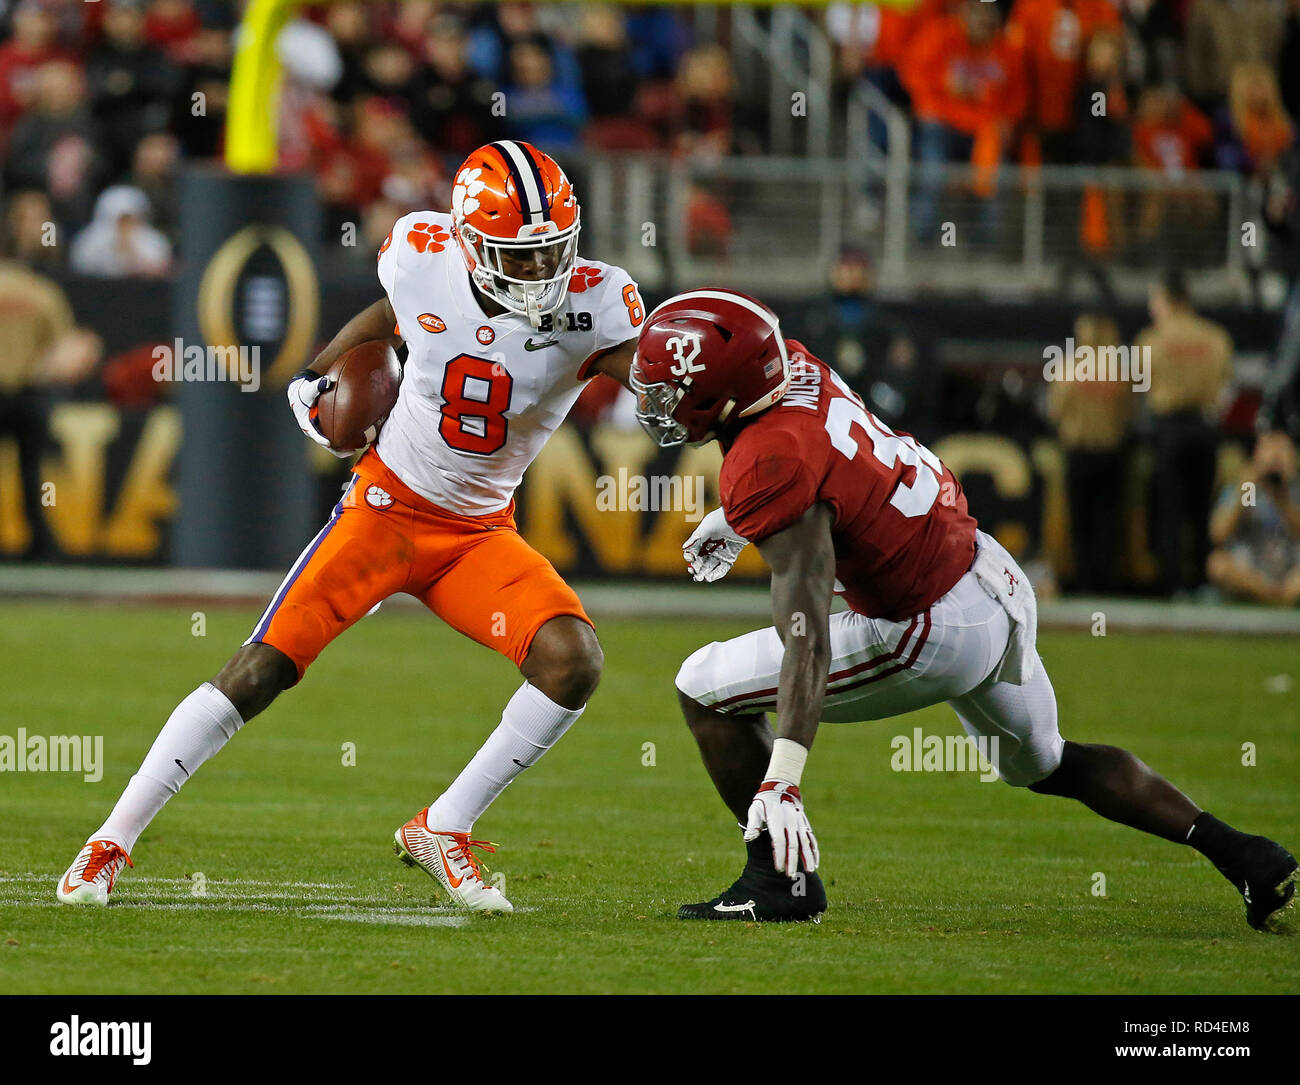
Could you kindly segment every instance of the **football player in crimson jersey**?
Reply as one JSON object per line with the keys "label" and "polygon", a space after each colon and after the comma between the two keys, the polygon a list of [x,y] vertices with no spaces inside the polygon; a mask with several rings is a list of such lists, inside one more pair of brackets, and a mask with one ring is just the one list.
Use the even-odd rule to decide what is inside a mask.
{"label": "football player in crimson jersey", "polygon": [[385,295],[345,325],[321,354],[288,385],[289,402],[305,435],[329,448],[315,420],[317,398],[331,385],[326,371],[344,352],[373,339],[408,348],[398,400],[326,525],[297,560],[244,644],[213,679],[195,690],[176,708],[104,825],[91,836],[57,886],[60,902],[104,904],[143,829],[192,773],[281,692],[297,683],[326,645],[393,593],[412,593],[452,627],[513,660],[525,679],[483,747],[441,796],[395,832],[396,854],[438,879],[456,903],[480,911],[512,911],[501,890],[485,882],[472,848],[490,846],[469,836],[475,820],[519,773],[535,764],[579,717],[601,674],[602,652],[577,595],[515,529],[513,495],[524,471],[578,398],[586,379],[602,371],[626,383],[638,327],[645,315],[635,283],[618,267],[578,259],[579,206],[567,177],[555,162],[529,144],[503,140],[473,152],[455,175],[451,214],[423,210],[400,219],[379,252],[378,275]]}
{"label": "football player in crimson jersey", "polygon": [[[1200,850],[1245,897],[1248,922],[1259,930],[1273,925],[1294,894],[1297,862],[1281,845],[1241,833],[1209,815],[1126,750],[1061,739],[1054,692],[1035,647],[1036,605],[1029,581],[1008,552],[976,526],[958,480],[929,449],[876,420],[837,374],[795,341],[784,339],[773,311],[743,293],[702,288],[679,295],[659,306],[641,326],[631,380],[642,425],[661,446],[718,439],[725,452],[720,478],[721,507],[704,519],[684,548],[696,580],[713,580],[726,573],[747,541],[755,544],[770,567],[774,626],[702,648],[687,659],[676,677],[680,703],[716,788],[745,831],[749,859],[737,882],[710,901],[681,907],[681,918],[785,920],[812,919],[826,908],[817,844],[799,794],[803,768],[820,721],[847,722],[888,718],[946,700],[970,736],[987,736],[995,769],[1009,785],[1077,799],[1104,817]],[[841,592],[849,610],[831,614],[835,591]]]}

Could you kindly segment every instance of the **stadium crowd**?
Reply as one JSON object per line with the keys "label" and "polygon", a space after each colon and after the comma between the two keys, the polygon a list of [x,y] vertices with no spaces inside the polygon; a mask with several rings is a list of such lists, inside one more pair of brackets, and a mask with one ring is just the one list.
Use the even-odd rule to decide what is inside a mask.
{"label": "stadium crowd", "polygon": [[[387,223],[409,208],[446,203],[449,172],[474,145],[502,136],[526,139],[562,155],[567,150],[661,150],[711,157],[764,150],[763,95],[740,92],[727,49],[694,33],[696,15],[682,6],[342,1],[307,10],[280,41],[289,80],[281,117],[282,164],[314,171],[332,222],[360,221],[365,242],[383,238]],[[1266,179],[1295,142],[1291,117],[1300,106],[1300,0],[916,0],[912,5],[838,4],[818,13],[838,47],[835,77],[841,91],[867,80],[912,114],[920,162],[969,162],[981,177],[1001,161],[1136,165],[1180,182],[1201,166],[1215,166]],[[95,275],[165,275],[176,240],[174,179],[179,162],[220,153],[235,26],[244,4],[227,0],[0,0],[0,143],[4,160],[4,252],[34,263],[66,262]],[[1156,234],[1167,216],[1203,214],[1204,194],[1188,187],[1150,195],[1137,215],[1134,249]],[[1082,226],[1094,250],[1124,243],[1105,191],[1090,192]],[[726,234],[726,211],[702,197],[692,211],[696,235]]]}

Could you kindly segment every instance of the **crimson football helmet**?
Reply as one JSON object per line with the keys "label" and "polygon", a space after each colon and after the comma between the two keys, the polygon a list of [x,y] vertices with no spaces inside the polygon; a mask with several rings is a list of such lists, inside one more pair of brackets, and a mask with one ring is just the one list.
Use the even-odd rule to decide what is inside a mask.
{"label": "crimson football helmet", "polygon": [[[535,328],[542,317],[562,306],[576,259],[577,238],[580,230],[580,209],[569,180],[555,161],[527,142],[504,140],[482,146],[470,154],[455,173],[451,210],[455,233],[473,282],[483,292],[510,311],[527,316]],[[539,280],[525,280],[505,273],[501,258],[503,250],[523,255],[539,248],[555,248],[558,260],[554,274]]]}
{"label": "crimson football helmet", "polygon": [[637,398],[637,419],[660,447],[703,442],[715,437],[717,428],[733,420],[749,417],[773,405],[784,395],[790,380],[790,363],[777,316],[766,305],[743,293],[724,289],[697,289],[674,296],[652,311],[641,329],[629,382]]}

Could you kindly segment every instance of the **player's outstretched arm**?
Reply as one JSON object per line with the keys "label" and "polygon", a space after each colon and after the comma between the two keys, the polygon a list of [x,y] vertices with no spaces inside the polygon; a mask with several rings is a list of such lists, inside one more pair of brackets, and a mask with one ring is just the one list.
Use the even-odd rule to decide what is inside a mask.
{"label": "player's outstretched arm", "polygon": [[749,809],[745,835],[746,841],[756,839],[766,827],[770,835],[775,869],[795,879],[801,862],[809,873],[818,866],[819,849],[803,807],[799,785],[804,764],[819,724],[830,658],[829,621],[834,582],[835,558],[831,532],[832,514],[828,505],[815,504],[796,523],[756,544],[772,570],[772,602],[774,623],[785,648],[778,684],[776,736],[766,776]]}
{"label": "player's outstretched arm", "polygon": [[600,354],[591,364],[591,372],[610,376],[625,387],[630,387],[630,368],[636,353],[637,339],[630,339]]}

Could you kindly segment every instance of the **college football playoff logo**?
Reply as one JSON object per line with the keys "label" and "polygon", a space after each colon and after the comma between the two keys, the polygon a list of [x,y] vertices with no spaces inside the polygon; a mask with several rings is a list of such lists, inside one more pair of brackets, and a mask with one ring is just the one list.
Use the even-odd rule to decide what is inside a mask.
{"label": "college football playoff logo", "polygon": [[676,360],[676,364],[669,369],[673,376],[681,377],[691,373],[701,372],[706,368],[704,364],[694,362],[701,351],[700,334],[685,331],[667,340],[665,344]]}

